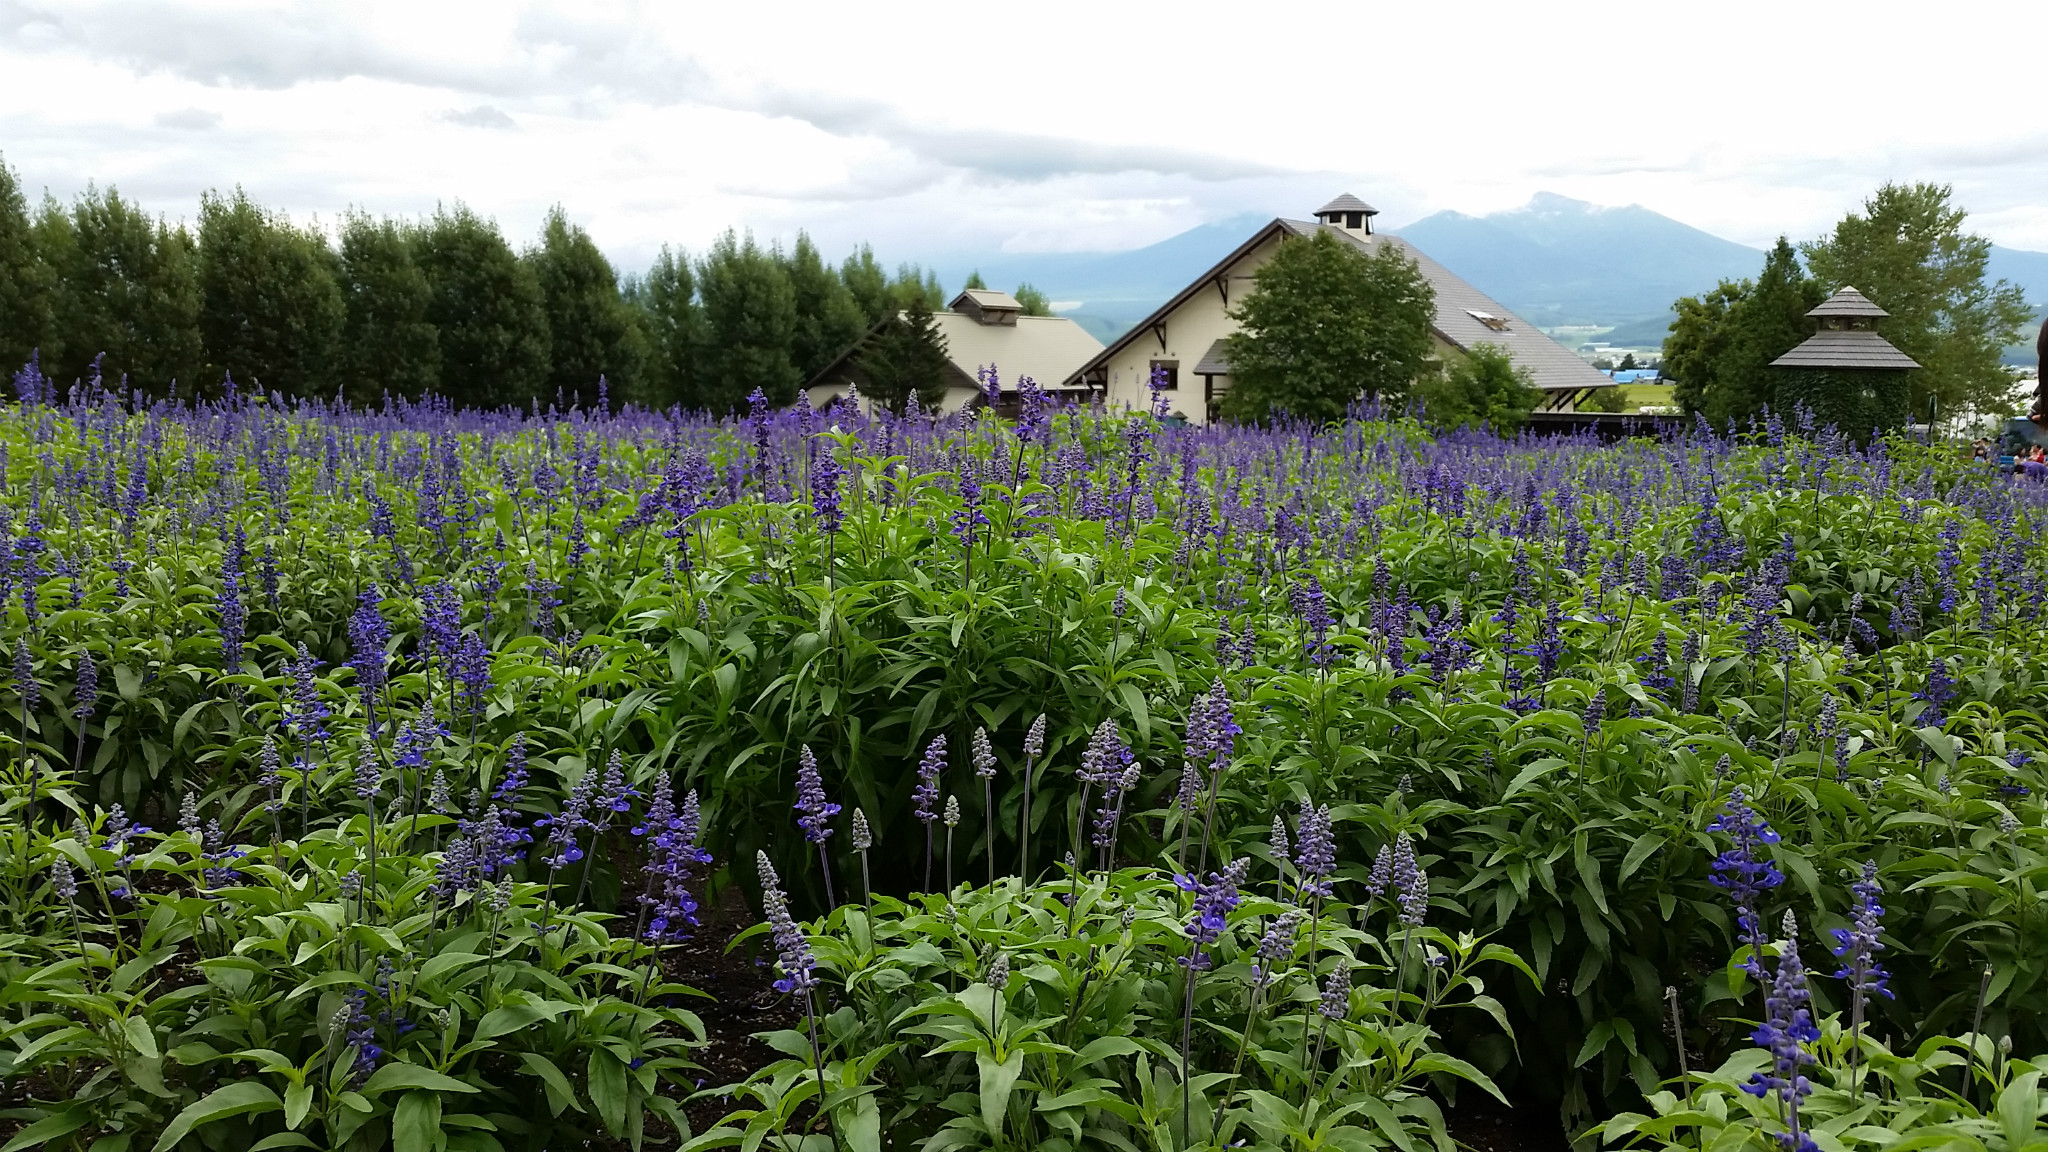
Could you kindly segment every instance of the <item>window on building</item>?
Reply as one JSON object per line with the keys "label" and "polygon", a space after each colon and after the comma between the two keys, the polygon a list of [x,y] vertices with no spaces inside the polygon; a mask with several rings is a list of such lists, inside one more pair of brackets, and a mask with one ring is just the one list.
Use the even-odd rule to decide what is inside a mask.
{"label": "window on building", "polygon": [[1504,318],[1483,311],[1468,309],[1468,314],[1487,328],[1494,331],[1508,331],[1508,325]]}
{"label": "window on building", "polygon": [[1147,380],[1158,379],[1161,390],[1170,391],[1178,391],[1178,360],[1153,360],[1150,364],[1150,373]]}

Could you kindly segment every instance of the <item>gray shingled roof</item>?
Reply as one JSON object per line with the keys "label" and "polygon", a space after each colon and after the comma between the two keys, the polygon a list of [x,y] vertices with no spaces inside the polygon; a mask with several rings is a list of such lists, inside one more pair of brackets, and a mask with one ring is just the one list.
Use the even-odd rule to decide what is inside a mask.
{"label": "gray shingled roof", "polygon": [[1836,292],[1820,305],[1807,313],[1808,317],[1845,316],[1882,318],[1890,315],[1852,286],[1846,286]]}
{"label": "gray shingled roof", "polygon": [[1339,196],[1318,210],[1318,215],[1335,212],[1362,212],[1368,215],[1376,215],[1378,210],[1351,194],[1346,193]]}
{"label": "gray shingled roof", "polygon": [[1920,365],[1873,331],[1829,331],[1820,331],[1770,364],[1774,367],[1806,368],[1889,369],[1916,369]]}
{"label": "gray shingled roof", "polygon": [[1227,338],[1220,338],[1214,341],[1192,370],[1192,374],[1200,376],[1228,374]]}
{"label": "gray shingled roof", "polygon": [[969,298],[983,309],[1021,311],[1023,306],[1010,294],[988,289],[965,289],[960,292],[948,306],[956,309],[961,298]]}
{"label": "gray shingled roof", "polygon": [[[1305,235],[1322,228],[1372,253],[1382,244],[1391,244],[1415,261],[1419,271],[1434,289],[1436,313],[1433,328],[1446,340],[1466,352],[1481,344],[1492,344],[1506,350],[1517,365],[1528,370],[1536,387],[1545,391],[1611,387],[1615,382],[1547,335],[1400,238],[1389,234],[1362,236],[1345,230],[1308,222],[1284,221],[1291,231]],[[1482,312],[1505,322],[1505,329],[1493,329],[1473,314]]]}

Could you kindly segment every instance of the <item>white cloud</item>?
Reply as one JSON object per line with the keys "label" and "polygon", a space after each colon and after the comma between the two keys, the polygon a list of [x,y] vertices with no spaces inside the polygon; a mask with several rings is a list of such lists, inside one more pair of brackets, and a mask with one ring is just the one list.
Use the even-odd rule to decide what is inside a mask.
{"label": "white cloud", "polygon": [[832,253],[868,239],[888,261],[997,250],[1123,248],[1243,211],[1303,213],[1341,189],[1373,201],[1392,225],[1444,208],[1485,213],[1545,189],[1601,203],[1638,203],[1747,244],[1815,236],[1886,178],[1950,181],[1979,228],[2004,245],[2048,249],[2048,132],[2017,110],[2038,107],[2037,77],[1986,58],[1986,45],[2039,42],[2048,24],[2038,3],[1956,0],[1933,22],[1878,4],[1845,21],[1838,7],[1729,0],[1707,21],[1687,9],[1617,0],[1551,6],[1475,0],[1306,19],[1253,5],[1191,3],[1165,21],[1155,7],[1046,0],[1019,7],[900,3],[881,21],[870,7],[792,0],[772,6],[640,4],[617,0],[503,6],[386,0],[293,4],[231,0],[0,0],[0,63],[11,77],[0,137],[26,182],[67,196],[97,178],[172,216],[190,215],[202,190],[236,185],[294,214],[332,216],[347,205],[411,215],[460,198],[524,240],[558,201],[627,264],[667,241],[697,249],[729,225],[784,239],[805,227]]}

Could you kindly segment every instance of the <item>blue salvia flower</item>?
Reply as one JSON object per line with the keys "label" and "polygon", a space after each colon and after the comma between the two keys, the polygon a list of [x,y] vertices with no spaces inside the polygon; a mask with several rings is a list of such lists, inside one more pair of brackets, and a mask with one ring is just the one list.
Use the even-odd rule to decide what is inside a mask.
{"label": "blue salvia flower", "polygon": [[1876,954],[1885,948],[1879,939],[1880,924],[1885,910],[1878,900],[1882,893],[1875,861],[1865,861],[1860,879],[1850,887],[1855,903],[1850,928],[1831,930],[1836,942],[1833,953],[1844,965],[1834,973],[1834,978],[1847,980],[1858,999],[1874,994],[1890,999],[1895,995],[1888,987],[1889,973],[1876,961]]}
{"label": "blue salvia flower", "polygon": [[834,833],[828,822],[842,810],[841,806],[828,801],[814,754],[809,746],[801,747],[799,758],[797,800],[798,823],[808,841],[815,844],[823,843]]}
{"label": "blue salvia flower", "polygon": [[1348,1015],[1351,981],[1350,967],[1348,959],[1341,957],[1327,979],[1318,1001],[1317,1011],[1325,1020],[1338,1021],[1344,1020]]}
{"label": "blue salvia flower", "polygon": [[1606,697],[1605,686],[1595,690],[1586,706],[1582,719],[1582,727],[1585,735],[1589,740],[1597,736],[1605,719],[1606,707]]}
{"label": "blue salvia flower", "polygon": [[1954,697],[1954,686],[1945,659],[1937,656],[1931,661],[1925,690],[1915,694],[1914,698],[1925,702],[1925,706],[1916,720],[1921,726],[1942,727],[1946,721],[1945,705]]}
{"label": "blue salvia flower", "polygon": [[1306,631],[1304,656],[1311,665],[1318,668],[1327,668],[1335,659],[1334,648],[1327,643],[1328,634],[1334,622],[1329,610],[1326,595],[1319,581],[1312,575],[1295,587],[1291,596],[1296,614],[1301,618]]}
{"label": "blue salvia flower", "polygon": [[238,671],[241,664],[247,620],[247,610],[241,595],[239,565],[231,558],[223,565],[217,603],[220,620],[220,642],[223,664],[228,671]]}
{"label": "blue salvia flower", "polygon": [[778,967],[782,975],[773,985],[779,991],[791,994],[808,994],[817,982],[814,973],[815,963],[807,937],[791,915],[785,894],[765,851],[757,852],[757,863],[765,911],[778,956]]}
{"label": "blue salvia flower", "polygon": [[1668,693],[1677,683],[1670,673],[1670,656],[1667,635],[1660,631],[1654,639],[1649,652],[1637,661],[1644,668],[1639,680],[1646,689],[1661,693]]}
{"label": "blue salvia flower", "polygon": [[99,669],[91,651],[81,649],[78,659],[77,676],[72,715],[82,721],[95,714],[99,697]]}
{"label": "blue salvia flower", "polygon": [[821,447],[810,471],[812,507],[819,526],[828,535],[837,532],[843,520],[840,489],[843,471],[837,459],[837,445],[828,439]]}
{"label": "blue salvia flower", "polygon": [[1816,1144],[1802,1130],[1799,1114],[1800,1104],[1813,1090],[1802,1069],[1816,1060],[1807,1047],[1821,1038],[1810,1014],[1810,991],[1798,952],[1795,917],[1787,911],[1782,925],[1786,939],[1780,951],[1766,1002],[1765,1020],[1752,1034],[1752,1041],[1772,1054],[1771,1068],[1754,1073],[1742,1090],[1760,1098],[1776,1092],[1787,1127],[1779,1142],[1790,1152],[1818,1152]]}
{"label": "blue salvia flower", "polygon": [[1368,874],[1366,885],[1369,900],[1375,900],[1383,897],[1392,885],[1392,852],[1390,844],[1382,843]]}
{"label": "blue salvia flower", "polygon": [[1416,857],[1410,837],[1404,832],[1397,837],[1392,856],[1390,882],[1397,895],[1400,923],[1411,929],[1423,925],[1428,905],[1428,876]]}
{"label": "blue salvia flower", "polygon": [[32,657],[25,636],[17,639],[14,656],[14,677],[24,713],[34,713],[40,706],[40,685],[34,675]]}
{"label": "blue salvia flower", "polygon": [[316,675],[319,666],[305,644],[298,645],[296,660],[289,661],[288,668],[293,681],[284,712],[287,729],[298,739],[311,741],[323,741],[331,737],[326,722],[333,715],[320,696]]}
{"label": "blue salvia flower", "polygon": [[[2012,798],[2024,798],[2031,794],[2031,788],[2015,779],[2009,779],[1998,787],[2000,794]],[[2006,760],[2009,769],[2016,774],[2030,761],[2030,753],[2021,749],[2013,749],[2008,754]]]}
{"label": "blue salvia flower", "polygon": [[240,879],[240,873],[221,862],[230,859],[241,858],[247,854],[241,849],[224,846],[224,833],[217,818],[208,821],[201,834],[201,856],[213,864],[202,872],[205,884],[209,890],[232,885]]}
{"label": "blue salvia flower", "polygon": [[51,884],[56,895],[68,905],[75,901],[78,889],[77,882],[68,857],[58,853],[51,867]]}
{"label": "blue salvia flower", "polygon": [[929,827],[938,817],[937,807],[939,799],[938,779],[946,764],[947,752],[947,737],[939,733],[930,743],[917,771],[918,782],[912,796],[914,816]]}
{"label": "blue salvia flower", "polygon": [[381,595],[374,584],[362,590],[356,612],[352,615],[349,626],[352,660],[373,734],[377,727],[375,719],[375,696],[386,680],[386,646],[390,638],[389,627],[381,612]]}
{"label": "blue salvia flower", "polygon": [[1118,782],[1134,758],[1122,739],[1120,730],[1113,718],[1105,718],[1094,731],[1083,753],[1081,766],[1077,774],[1085,783],[1100,787],[1108,787]]}
{"label": "blue salvia flower", "polygon": [[195,840],[200,839],[203,829],[198,810],[198,803],[196,794],[188,791],[181,797],[179,815],[179,830]]}
{"label": "blue salvia flower", "polygon": [[366,744],[358,758],[354,773],[354,788],[358,799],[368,806],[374,805],[382,786],[382,773],[374,749]]}
{"label": "blue salvia flower", "polygon": [[1207,970],[1212,964],[1209,947],[1219,940],[1227,928],[1227,915],[1242,900],[1238,888],[1249,866],[1249,857],[1230,861],[1221,871],[1210,871],[1207,881],[1199,881],[1187,874],[1175,875],[1175,883],[1180,889],[1194,894],[1193,909],[1184,932],[1194,944],[1189,955],[1178,960],[1181,965],[1196,971]]}
{"label": "blue salvia flower", "polygon": [[1296,845],[1293,862],[1297,872],[1300,895],[1305,898],[1329,898],[1333,889],[1332,877],[1336,861],[1335,841],[1328,805],[1312,808],[1303,800],[1297,822]]}
{"label": "blue salvia flower", "polygon": [[1255,987],[1261,989],[1269,985],[1282,966],[1292,957],[1295,935],[1306,914],[1298,909],[1289,909],[1271,923],[1257,946],[1251,967]]}
{"label": "blue salvia flower", "polygon": [[545,826],[550,830],[545,846],[549,853],[541,858],[553,869],[558,870],[583,859],[584,854],[577,842],[577,836],[585,829],[595,826],[587,819],[601,774],[587,769],[572,787],[559,814],[536,822],[536,827]]}
{"label": "blue salvia flower", "polygon": [[266,735],[258,758],[261,769],[259,784],[264,790],[267,799],[262,807],[266,813],[276,813],[281,807],[280,796],[283,784],[280,756],[274,739]]}
{"label": "blue salvia flower", "polygon": [[611,753],[594,802],[595,809],[604,815],[600,818],[608,822],[611,814],[622,814],[630,812],[632,800],[638,797],[638,792],[629,786],[624,773],[622,752],[615,748]]}
{"label": "blue salvia flower", "polygon": [[1744,967],[1753,976],[1762,980],[1761,952],[1766,941],[1757,902],[1763,894],[1783,883],[1784,876],[1770,859],[1761,856],[1762,847],[1780,842],[1780,836],[1749,807],[1742,786],[1734,787],[1720,815],[1709,825],[1709,831],[1729,835],[1734,844],[1713,861],[1711,883],[1729,892],[1737,908],[1737,922],[1742,941],[1752,948]]}

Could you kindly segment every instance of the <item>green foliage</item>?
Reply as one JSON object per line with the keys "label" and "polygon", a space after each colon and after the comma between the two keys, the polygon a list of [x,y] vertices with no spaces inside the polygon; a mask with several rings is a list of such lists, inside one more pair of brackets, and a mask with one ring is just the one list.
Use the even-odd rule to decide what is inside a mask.
{"label": "green foliage", "polygon": [[853,362],[862,379],[862,392],[886,410],[899,414],[906,411],[913,397],[924,411],[936,411],[946,392],[948,375],[953,369],[947,354],[947,345],[923,296],[914,296],[905,310],[883,322],[868,338]]}
{"label": "green foliage", "polygon": [[962,286],[962,290],[985,290],[988,286],[977,270],[971,271],[966,281]]}
{"label": "green foliage", "polygon": [[396,222],[357,212],[344,216],[340,238],[340,281],[346,312],[335,371],[348,395],[359,402],[376,402],[385,392],[414,401],[438,389],[441,363],[438,331],[431,321],[433,287],[414,255],[414,231]]}
{"label": "green foliage", "polygon": [[0,157],[0,362],[10,366],[24,364],[40,346],[48,362],[60,361],[62,349],[56,345],[52,311],[54,286],[51,270],[37,249],[33,228],[18,176]]}
{"label": "green foliage", "polygon": [[[1676,380],[1674,397],[1688,414],[1703,414],[1716,428],[1731,420],[1745,420],[1768,405],[1781,411],[1788,407],[1776,398],[1782,371],[1768,365],[1811,335],[1815,324],[1805,315],[1828,295],[1820,282],[1806,275],[1792,246],[1781,236],[1755,281],[1723,282],[1708,294],[1680,299],[1673,306],[1677,314],[1664,345],[1664,372]],[[1870,424],[1851,429],[1858,435],[1868,431]]]}
{"label": "green foliage", "polygon": [[1786,411],[1804,408],[1820,426],[1833,426],[1862,438],[1874,429],[1894,429],[1907,423],[1911,414],[1908,408],[1912,372],[1900,371],[1802,369],[1776,369],[1780,376],[1776,382],[1777,406]]}
{"label": "green foliage", "polygon": [[1222,407],[1225,415],[1241,421],[1263,421],[1281,413],[1317,424],[1337,420],[1361,395],[1398,402],[1424,370],[1432,353],[1433,290],[1398,245],[1381,243],[1370,256],[1324,229],[1308,237],[1288,237],[1254,276],[1254,289],[1235,312],[1241,329],[1227,339],[1232,388]]}
{"label": "green foliage", "polygon": [[551,336],[549,398],[562,397],[568,404],[587,409],[599,407],[600,380],[607,384],[611,404],[634,393],[646,353],[645,338],[636,323],[637,316],[621,297],[616,272],[585,230],[569,222],[560,205],[551,209],[543,224],[540,245],[526,254],[523,261],[531,268]]}
{"label": "green foliage", "polygon": [[1942,411],[1966,407],[1999,412],[2007,405],[2013,382],[2001,364],[2002,347],[2018,340],[2029,314],[2020,287],[1985,279],[1990,240],[1964,231],[1967,213],[1951,204],[1948,185],[1886,183],[1865,202],[1863,212],[1846,215],[1829,236],[1801,247],[1815,277],[1832,288],[1851,284],[1892,315],[1879,325],[1886,339],[1922,365],[1911,379],[1910,411],[1925,415],[1932,398]]}
{"label": "green foliage", "polygon": [[335,259],[322,233],[296,228],[288,219],[262,210],[239,187],[230,198],[211,192],[201,198],[198,232],[199,329],[211,379],[233,376],[244,386],[254,385],[295,396],[317,395],[328,390],[347,313],[343,293],[337,283]]}
{"label": "green foliage", "polygon": [[644,381],[638,395],[651,407],[664,408],[671,404],[701,408],[695,361],[705,338],[702,314],[695,299],[696,280],[687,254],[663,245],[645,277],[628,283],[624,295],[640,312],[638,323],[648,342]]}
{"label": "green foliage", "polygon": [[743,240],[728,230],[698,263],[696,274],[705,334],[696,368],[698,403],[689,406],[720,414],[745,408],[745,397],[758,386],[777,407],[793,402],[803,378],[791,354],[796,326],[796,296],[789,277],[774,254],[759,247],[750,235]]}
{"label": "green foliage", "polygon": [[1453,357],[1445,371],[1425,375],[1416,385],[1416,396],[1422,401],[1426,418],[1433,425],[1446,428],[1487,426],[1503,434],[1512,434],[1524,423],[1540,397],[1528,370],[1515,364],[1508,351],[1494,344],[1480,344],[1468,353]]}
{"label": "green foliage", "polygon": [[1028,283],[1020,283],[1012,294],[1022,307],[1022,316],[1049,316],[1053,315],[1049,300],[1045,294]]}
{"label": "green foliage", "polygon": [[[825,1111],[837,1139],[854,1150],[877,1150],[884,1125],[896,1147],[1021,1149],[1245,1147],[1276,1149],[1335,1142],[1351,1148],[1452,1148],[1431,1087],[1499,1093],[1483,1072],[1442,1052],[1433,1018],[1462,1014],[1494,1022],[1503,1015],[1487,984],[1528,980],[1527,965],[1500,947],[1427,928],[1401,929],[1388,901],[1369,907],[1330,902],[1288,939],[1261,984],[1251,969],[1257,940],[1291,904],[1251,894],[1228,915],[1229,927],[1190,986],[1184,898],[1169,877],[1151,868],[1075,875],[1026,888],[1006,881],[903,902],[885,897],[842,907],[817,926],[810,941],[841,1006],[822,1016],[817,1053],[801,1028],[767,1035],[768,1045],[787,1056],[739,1084],[706,1090],[744,1103],[689,1146],[694,1150],[754,1144],[789,1148],[823,1081]],[[1344,962],[1353,982],[1336,1020],[1316,1012],[1319,987]],[[1182,1033],[1190,1005],[1194,1022],[1183,1076]]]}
{"label": "green foliage", "polygon": [[807,382],[861,338],[869,326],[858,302],[834,269],[825,264],[807,235],[799,233],[795,246],[783,262],[793,292],[795,315],[790,354],[802,379]]}
{"label": "green foliage", "polygon": [[154,394],[168,394],[177,382],[187,397],[206,392],[216,381],[203,379],[200,315],[201,299],[194,242],[186,231],[153,219],[110,189],[87,188],[68,212],[46,197],[35,224],[35,241],[54,278],[54,339],[47,343],[62,351],[58,357],[46,357],[44,372],[65,387],[74,380],[89,378],[95,358],[109,383],[128,377],[135,386]]}
{"label": "green foliage", "polygon": [[515,255],[495,225],[459,203],[454,209],[439,209],[414,237],[413,256],[432,288],[428,317],[438,331],[441,389],[457,402],[482,406],[525,405],[541,396],[549,380],[551,335],[541,291],[533,269]]}
{"label": "green foliage", "polygon": [[1585,411],[1613,413],[1625,412],[1629,410],[1626,388],[1622,386],[1613,386],[1594,390],[1591,396],[1577,405],[1579,409]]}

